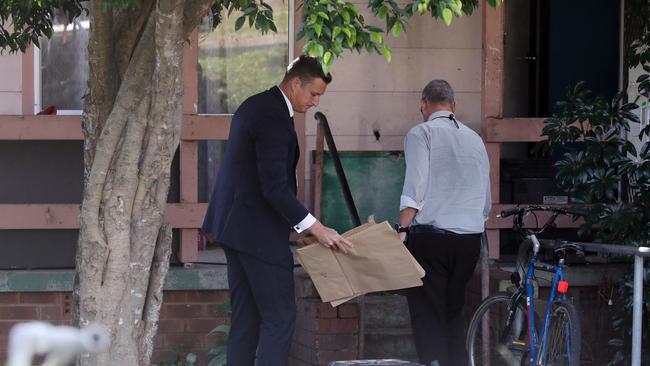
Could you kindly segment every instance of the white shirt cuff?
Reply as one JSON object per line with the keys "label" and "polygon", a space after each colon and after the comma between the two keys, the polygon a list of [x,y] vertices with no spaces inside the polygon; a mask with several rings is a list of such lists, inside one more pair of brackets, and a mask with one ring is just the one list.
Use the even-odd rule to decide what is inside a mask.
{"label": "white shirt cuff", "polygon": [[299,223],[292,228],[298,233],[302,232],[310,227],[317,221],[315,217],[309,213],[308,213],[306,217]]}
{"label": "white shirt cuff", "polygon": [[412,198],[404,195],[401,195],[400,200],[400,211],[408,207],[417,209],[418,211],[422,209],[422,205],[417,204]]}

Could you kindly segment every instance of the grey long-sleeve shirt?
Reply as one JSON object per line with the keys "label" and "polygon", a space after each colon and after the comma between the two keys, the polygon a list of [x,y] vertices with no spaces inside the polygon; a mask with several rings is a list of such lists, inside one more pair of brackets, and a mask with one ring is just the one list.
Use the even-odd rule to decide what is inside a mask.
{"label": "grey long-sleeve shirt", "polygon": [[491,208],[491,200],[489,174],[489,162],[485,146],[479,135],[459,121],[457,127],[451,119],[447,118],[452,112],[440,111],[432,114],[427,121],[419,124],[411,129],[405,137],[405,149],[406,169],[405,180],[400,201],[400,210],[410,206],[418,210],[412,224],[420,224],[431,225],[460,234],[483,232],[485,223]]}

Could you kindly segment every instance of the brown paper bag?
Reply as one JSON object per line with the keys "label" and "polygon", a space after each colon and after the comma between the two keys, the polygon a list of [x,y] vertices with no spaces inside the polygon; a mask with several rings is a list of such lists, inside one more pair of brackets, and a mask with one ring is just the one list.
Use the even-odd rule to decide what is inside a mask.
{"label": "brown paper bag", "polygon": [[354,294],[349,281],[341,269],[339,263],[332,250],[329,249],[319,244],[314,244],[298,249],[298,261],[307,272],[312,280],[319,294],[325,303],[333,300],[351,296]]}
{"label": "brown paper bag", "polygon": [[386,221],[367,228],[347,237],[355,245],[347,255],[337,251],[333,252],[355,293],[395,290],[423,285],[421,279],[424,275],[424,271],[419,265],[415,266],[413,257],[400,240],[398,235]]}
{"label": "brown paper bag", "polygon": [[421,279],[425,274],[423,269],[412,256],[401,242],[398,235],[386,221],[379,224],[367,223],[342,234],[355,245],[347,255],[324,247],[311,238],[303,240],[304,247],[297,249],[298,259],[310,276],[323,302],[329,302],[336,306],[357,296],[376,291],[386,291],[423,285]]}

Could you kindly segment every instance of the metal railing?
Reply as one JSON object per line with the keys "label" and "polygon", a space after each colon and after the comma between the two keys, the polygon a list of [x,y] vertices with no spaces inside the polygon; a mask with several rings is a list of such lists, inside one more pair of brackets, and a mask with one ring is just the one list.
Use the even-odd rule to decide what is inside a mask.
{"label": "metal railing", "polygon": [[540,243],[545,246],[553,247],[563,243],[571,243],[580,245],[584,248],[585,252],[594,252],[602,254],[610,254],[617,255],[634,256],[633,304],[632,355],[631,353],[632,366],[641,366],[642,326],[643,283],[644,272],[643,271],[645,257],[650,257],[650,247],[636,247],[620,245],[608,244],[567,241],[558,241],[554,240],[540,239]]}

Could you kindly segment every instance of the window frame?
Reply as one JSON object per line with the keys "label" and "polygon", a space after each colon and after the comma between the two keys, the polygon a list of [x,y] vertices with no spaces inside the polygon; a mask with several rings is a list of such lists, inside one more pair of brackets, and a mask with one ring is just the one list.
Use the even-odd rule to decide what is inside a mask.
{"label": "window frame", "polygon": [[[43,110],[42,99],[42,91],[41,58],[41,54],[40,47],[33,46],[34,52],[34,66],[33,68],[34,74],[33,78],[34,82],[34,90],[33,113],[36,115]],[[75,110],[57,109],[57,115],[82,115],[83,109]],[[79,21],[81,25],[90,32],[90,20]]]}
{"label": "window frame", "polygon": [[[287,52],[287,57],[290,63],[294,59],[295,41],[295,0],[285,0],[288,4],[288,24],[287,45],[288,43]],[[233,116],[234,113],[202,113],[197,111],[196,115],[203,116]],[[197,97],[198,95],[198,79],[197,81]],[[199,46],[198,41],[197,42],[197,51]],[[198,65],[198,58],[195,60]]]}

